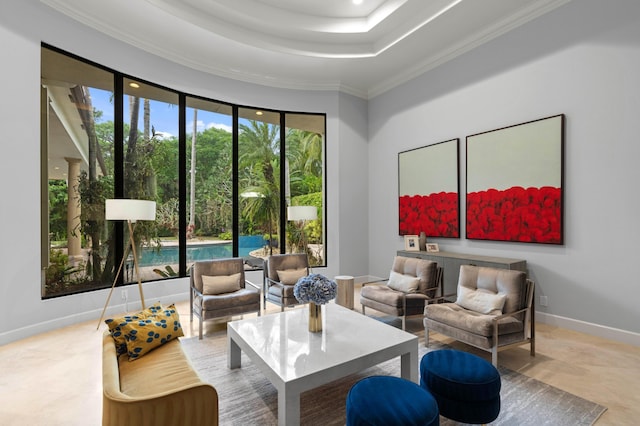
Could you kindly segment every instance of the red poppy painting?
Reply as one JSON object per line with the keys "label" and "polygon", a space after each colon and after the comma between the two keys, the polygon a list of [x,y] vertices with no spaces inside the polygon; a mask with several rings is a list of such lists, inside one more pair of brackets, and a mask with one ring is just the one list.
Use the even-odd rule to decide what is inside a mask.
{"label": "red poppy painting", "polygon": [[467,137],[466,234],[467,239],[553,244],[563,244],[563,185],[564,115],[558,115]]}
{"label": "red poppy painting", "polygon": [[460,233],[459,228],[460,211],[459,206],[459,183],[458,179],[459,171],[459,138],[399,153],[398,158],[399,182],[399,235],[416,235],[424,232],[429,237],[459,238]]}

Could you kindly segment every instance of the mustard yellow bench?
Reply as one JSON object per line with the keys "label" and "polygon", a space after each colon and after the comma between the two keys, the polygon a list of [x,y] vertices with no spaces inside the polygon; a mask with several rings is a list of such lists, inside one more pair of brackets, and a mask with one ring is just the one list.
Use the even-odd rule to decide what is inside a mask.
{"label": "mustard yellow bench", "polygon": [[218,395],[215,388],[201,379],[191,364],[183,350],[179,339],[172,340],[153,350],[136,360],[130,361],[126,353],[118,356],[114,340],[107,330],[103,337],[103,426],[117,426],[204,425],[218,425]]}

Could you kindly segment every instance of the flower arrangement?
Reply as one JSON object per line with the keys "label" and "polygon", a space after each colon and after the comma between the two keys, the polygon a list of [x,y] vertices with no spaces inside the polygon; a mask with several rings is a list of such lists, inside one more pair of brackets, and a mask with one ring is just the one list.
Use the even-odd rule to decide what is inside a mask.
{"label": "flower arrangement", "polygon": [[310,275],[300,278],[294,286],[294,295],[299,302],[304,303],[312,302],[318,305],[325,304],[336,297],[337,291],[337,285],[335,282],[320,274],[310,274]]}

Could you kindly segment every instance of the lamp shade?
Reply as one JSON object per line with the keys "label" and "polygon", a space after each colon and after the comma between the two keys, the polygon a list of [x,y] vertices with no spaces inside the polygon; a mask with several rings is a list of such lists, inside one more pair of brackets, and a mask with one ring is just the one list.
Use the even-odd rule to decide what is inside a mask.
{"label": "lamp shade", "polygon": [[292,221],[311,220],[317,220],[317,208],[314,206],[289,206],[287,212],[288,220]]}
{"label": "lamp shade", "polygon": [[128,220],[134,222],[138,220],[155,220],[156,206],[156,202],[147,200],[119,199],[107,199],[105,202],[105,216],[106,220]]}

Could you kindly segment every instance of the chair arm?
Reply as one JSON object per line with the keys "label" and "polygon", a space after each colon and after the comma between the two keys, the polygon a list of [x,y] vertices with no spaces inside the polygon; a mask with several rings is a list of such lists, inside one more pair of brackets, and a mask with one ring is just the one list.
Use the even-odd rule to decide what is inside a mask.
{"label": "chair arm", "polygon": [[509,313],[499,315],[492,318],[492,321],[495,322],[499,321],[499,320],[504,318],[514,316],[523,313],[527,312],[529,309],[529,307]]}
{"label": "chair arm", "polygon": [[193,295],[194,294],[198,296],[203,296],[203,293],[196,288],[195,286],[191,285],[191,290]]}
{"label": "chair arm", "polygon": [[265,277],[265,282],[269,285],[285,285],[278,281],[274,280],[268,277]]}
{"label": "chair arm", "polygon": [[430,300],[433,300],[437,298],[443,298],[448,296],[439,296],[429,297],[425,294],[431,291],[434,291],[434,294],[437,294],[439,289],[440,290],[441,290],[441,286],[439,285],[435,285],[437,286],[426,288],[424,292],[425,296],[426,297]]}
{"label": "chair arm", "polygon": [[366,282],[362,283],[362,285],[363,287],[369,284],[383,285],[381,284],[384,282],[386,282],[390,279],[388,278],[384,278],[386,279],[382,279]]}
{"label": "chair arm", "polygon": [[453,294],[449,294],[441,296],[434,297],[429,299],[429,302],[442,303],[448,302],[450,303],[454,303],[447,299],[451,297],[457,297],[457,293],[451,293]]}
{"label": "chair arm", "polygon": [[257,290],[260,291],[260,287],[256,284],[248,280],[245,280],[245,284],[248,284]]}

